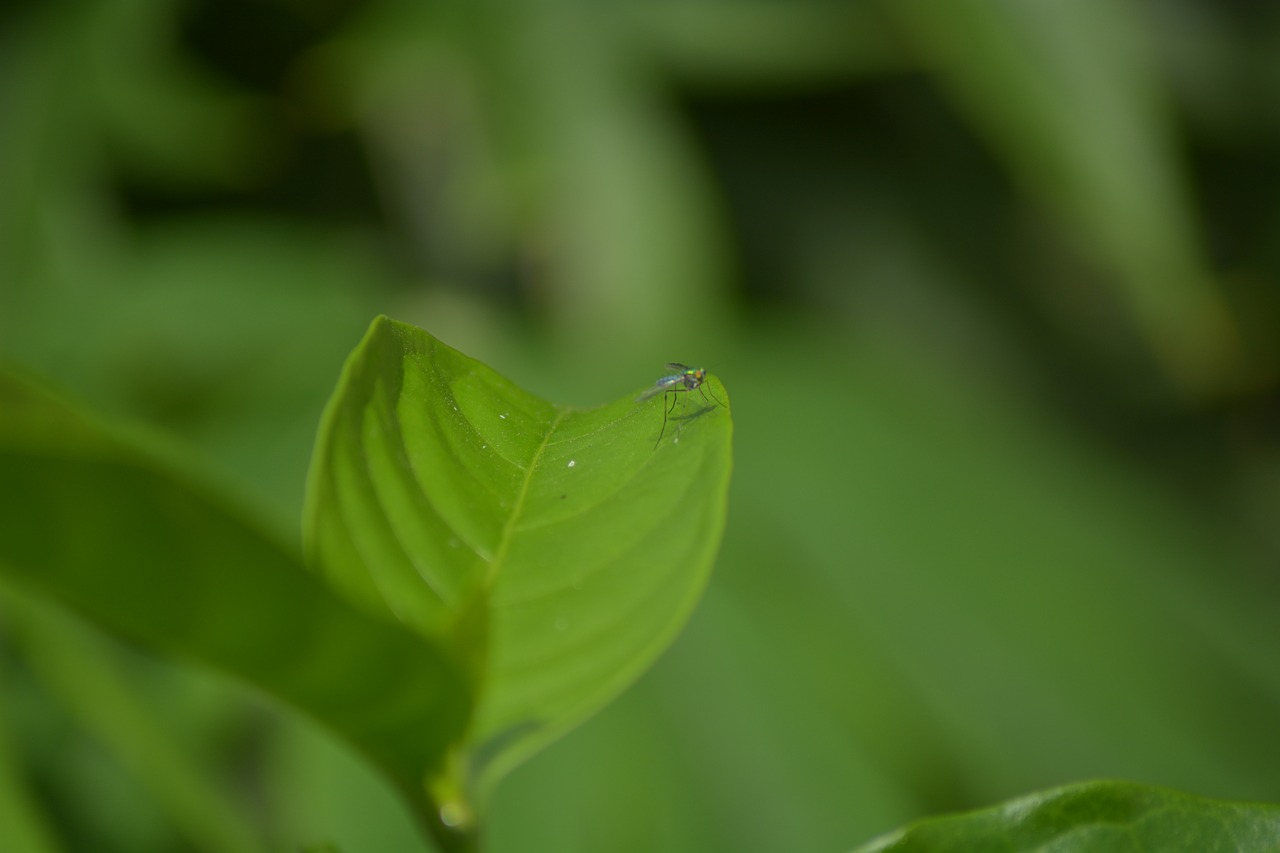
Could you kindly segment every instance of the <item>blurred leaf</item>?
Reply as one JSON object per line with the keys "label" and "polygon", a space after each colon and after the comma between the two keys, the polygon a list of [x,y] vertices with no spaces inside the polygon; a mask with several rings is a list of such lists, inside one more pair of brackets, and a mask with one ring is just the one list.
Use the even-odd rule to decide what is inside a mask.
{"label": "blurred leaf", "polygon": [[[178,30],[179,4],[162,2],[94,3],[63,7],[29,4],[7,16],[0,30],[0,114],[5,115],[5,132],[0,135],[0,279],[0,305],[9,311],[40,298],[41,285],[70,267],[119,260],[110,244],[122,226],[122,201],[114,191],[112,167],[122,164],[155,187],[242,187],[258,183],[279,157],[270,129],[276,124],[264,103],[234,92],[180,48]],[[0,313],[0,336],[21,331],[22,314]]]}
{"label": "blurred leaf", "polygon": [[288,791],[272,812],[273,834],[276,839],[331,843],[344,853],[363,851],[394,851],[398,853],[439,853],[439,846],[421,831],[421,824],[403,797],[393,795],[376,767],[315,726],[296,724],[284,719],[275,729],[275,735],[262,754],[264,774],[262,784],[267,790]]}
{"label": "blurred leaf", "polygon": [[[22,777],[21,769],[10,744],[9,719],[0,715],[0,826],[3,830],[5,844],[9,849],[25,851],[29,853],[56,853],[63,848],[55,841],[55,835],[48,817],[44,815],[32,796]],[[0,703],[0,712],[6,711],[6,703]]]}
{"label": "blurred leaf", "polygon": [[470,689],[459,668],[431,640],[357,611],[303,569],[295,556],[263,535],[186,479],[23,380],[0,373],[0,573],[20,585],[55,599],[113,631],[155,649],[200,661],[249,683],[326,723],[370,757],[413,802],[420,805],[423,774],[437,768],[468,717]]}
{"label": "blurred leaf", "polygon": [[95,410],[153,425],[176,435],[215,463],[217,476],[246,497],[259,521],[291,538],[297,535],[305,477],[317,422],[352,339],[363,331],[372,305],[385,301],[387,274],[358,243],[330,229],[303,227],[278,217],[205,215],[174,218],[130,238],[127,251],[90,252],[73,239],[60,239],[46,248],[51,255],[67,256],[60,275],[42,275],[29,281],[33,299],[10,315],[0,310],[0,323],[12,327],[0,345],[24,365],[53,380]]}
{"label": "blurred leaf", "polygon": [[421,246],[443,266],[482,265],[469,275],[492,277],[494,261],[518,263],[520,278],[533,281],[540,306],[556,325],[556,343],[573,352],[631,352],[694,336],[720,316],[726,284],[725,234],[716,214],[712,183],[628,24],[629,16],[595,3],[454,3],[447,14],[413,2],[371,6],[352,40],[322,55],[333,72],[357,66],[354,107],[372,144],[372,155]]}
{"label": "blurred leaf", "polygon": [[911,60],[887,25],[884,12],[871,3],[798,2],[783,4],[768,2],[703,2],[663,2],[626,5],[621,9],[643,49],[659,61],[663,74],[677,76],[681,84],[703,91],[745,93],[749,95],[827,85],[862,75],[902,70]]}
{"label": "blurred leaf", "polygon": [[[542,401],[415,327],[379,318],[350,360],[323,422],[309,483],[305,541],[315,564],[349,595],[369,609],[427,633],[452,630],[477,670],[482,700],[469,733],[469,771],[482,795],[512,766],[589,714],[636,678],[668,643],[685,620],[708,577],[724,526],[730,465],[731,422],[727,411],[692,394],[680,395],[659,446],[663,398],[637,405],[631,395],[594,410],[580,411]],[[723,386],[711,378],[707,386],[720,401],[727,400]]]}
{"label": "blurred leaf", "polygon": [[[937,738],[919,726],[919,707],[897,705],[905,714],[880,725],[865,724],[866,708],[881,709],[894,700],[877,693],[887,679],[876,679],[865,661],[876,649],[832,632],[839,627],[853,634],[846,614],[837,612],[838,625],[825,625],[837,601],[829,594],[815,601],[813,577],[788,549],[765,545],[763,557],[749,552],[764,536],[730,550],[734,527],[772,528],[768,519],[740,519],[740,505],[735,501],[719,569],[692,620],[668,654],[616,703],[502,784],[499,807],[512,808],[515,793],[527,801],[518,815],[501,814],[492,839],[494,853],[535,849],[567,853],[663,851],[667,853],[838,851],[921,814],[927,800],[915,795],[879,753],[890,753],[899,764],[911,763],[912,751],[925,752],[941,786],[953,776],[947,755],[937,749]],[[577,803],[582,814],[567,820],[556,812],[556,799]],[[769,590],[743,590],[756,576],[773,574]],[[534,833],[547,837],[539,847],[523,843]],[[839,802],[857,802],[857,808],[840,808]]]}
{"label": "blurred leaf", "polygon": [[1242,354],[1234,322],[1208,271],[1177,152],[1165,97],[1156,74],[1145,27],[1129,4],[1100,0],[1060,3],[976,0],[937,3],[917,0],[883,5],[900,20],[959,105],[989,139],[1013,173],[1081,238],[1109,273],[1153,353],[1173,381],[1192,393],[1211,392],[1241,381]]}
{"label": "blurred leaf", "polygon": [[1097,782],[1070,786],[1017,799],[989,809],[966,814],[927,819],[859,848],[857,853],[949,853],[996,850],[1012,853],[1052,850],[1057,853],[1130,853],[1134,850],[1257,853],[1275,850],[1280,833],[1280,806],[1230,803],[1205,799],[1170,790],[1122,782]]}
{"label": "blurred leaf", "polygon": [[163,184],[201,186],[241,186],[255,182],[270,164],[278,142],[269,135],[282,124],[273,105],[241,93],[197,62],[193,53],[184,49],[179,31],[182,6],[163,0],[138,3],[103,3],[84,6],[75,24],[59,31],[68,40],[66,85],[86,99],[84,105],[113,153],[139,174]]}
{"label": "blurred leaf", "polygon": [[207,772],[188,752],[171,720],[158,719],[154,709],[116,660],[82,628],[54,611],[44,611],[19,596],[5,596],[5,614],[13,626],[27,659],[45,687],[80,724],[107,747],[143,783],[182,832],[192,849],[241,853],[266,849],[265,844],[229,796],[209,781]]}
{"label": "blurred leaf", "polygon": [[[741,429],[735,517],[763,515],[784,532],[788,561],[758,560],[737,570],[754,578],[811,572],[847,627],[828,646],[866,645],[892,669],[926,731],[899,736],[936,744],[933,779],[922,776],[910,749],[872,750],[892,771],[927,780],[935,804],[952,809],[1013,790],[1033,790],[1070,778],[1111,777],[1154,779],[1183,788],[1208,784],[1234,798],[1280,799],[1275,770],[1280,752],[1274,733],[1280,690],[1273,651],[1280,646],[1269,564],[1243,547],[1236,534],[1163,476],[1070,429],[1070,415],[1038,401],[1039,388],[973,369],[953,353],[931,353],[904,329],[880,339],[822,336],[810,326],[786,331],[777,322],[746,337],[744,352],[726,368],[747,378],[735,385],[735,409],[752,413],[750,430]],[[839,716],[870,742],[883,743],[897,711],[892,693],[878,689],[863,696],[863,714]],[[849,677],[845,654],[815,663],[816,681]],[[787,627],[763,616],[752,621],[762,633],[789,634]],[[830,688],[806,686],[805,696],[830,704]]]}
{"label": "blurred leaf", "polygon": [[660,79],[613,10],[597,4],[534,3],[518,5],[488,3],[485,15],[477,15],[473,47],[483,57],[485,80],[501,97],[492,104],[498,126],[514,129],[504,152],[522,170],[527,204],[523,238],[530,257],[549,272],[536,280],[556,327],[557,342],[582,356],[603,351],[685,351],[684,342],[701,339],[722,318],[727,281],[726,233],[717,216],[712,179],[700,163],[678,117],[655,82]]}

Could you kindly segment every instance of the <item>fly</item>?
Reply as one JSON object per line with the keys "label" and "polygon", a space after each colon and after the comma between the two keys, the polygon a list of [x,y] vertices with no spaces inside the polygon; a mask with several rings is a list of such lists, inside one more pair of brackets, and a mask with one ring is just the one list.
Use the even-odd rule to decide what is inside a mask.
{"label": "fly", "polygon": [[672,397],[671,406],[666,406],[666,395],[690,392],[697,389],[709,403],[713,398],[717,404],[724,406],[712,393],[710,400],[706,397],[707,393],[702,387],[706,379],[706,371],[702,368],[692,368],[680,363],[671,362],[665,365],[666,369],[673,372],[656,380],[654,386],[647,389],[636,398],[637,403],[647,400],[660,394],[664,395],[664,413],[663,424],[655,448],[661,443],[668,417],[675,406],[676,398]]}

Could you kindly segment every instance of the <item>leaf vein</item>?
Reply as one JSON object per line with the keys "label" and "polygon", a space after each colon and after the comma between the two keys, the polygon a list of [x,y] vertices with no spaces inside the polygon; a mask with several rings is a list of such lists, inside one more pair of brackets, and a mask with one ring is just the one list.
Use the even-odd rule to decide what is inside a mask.
{"label": "leaf vein", "polygon": [[530,461],[520,485],[520,489],[509,516],[503,528],[497,549],[491,562],[487,583],[491,586],[508,552],[527,498],[530,485],[553,435],[565,418],[570,414],[571,409],[560,410],[549,426],[541,443]]}

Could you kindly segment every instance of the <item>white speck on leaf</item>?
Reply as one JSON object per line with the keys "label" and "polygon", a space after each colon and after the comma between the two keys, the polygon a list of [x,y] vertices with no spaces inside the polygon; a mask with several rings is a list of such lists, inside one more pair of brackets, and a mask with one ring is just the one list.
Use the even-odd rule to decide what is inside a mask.
{"label": "white speck on leaf", "polygon": [[576,463],[576,460],[569,460],[567,464],[567,467],[571,468],[575,467]]}

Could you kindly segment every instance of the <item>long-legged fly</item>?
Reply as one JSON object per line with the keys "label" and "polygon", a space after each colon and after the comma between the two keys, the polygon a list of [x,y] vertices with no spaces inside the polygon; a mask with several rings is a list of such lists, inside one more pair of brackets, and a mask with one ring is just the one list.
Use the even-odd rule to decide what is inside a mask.
{"label": "long-legged fly", "polygon": [[660,394],[664,394],[663,423],[655,448],[661,443],[669,415],[675,406],[676,399],[673,395],[670,406],[666,406],[666,394],[687,393],[697,389],[709,403],[713,399],[718,405],[725,406],[713,393],[709,400],[703,387],[707,374],[704,368],[692,368],[680,363],[673,362],[664,365],[671,373],[656,380],[654,386],[646,390],[636,398],[637,402],[648,400]]}

